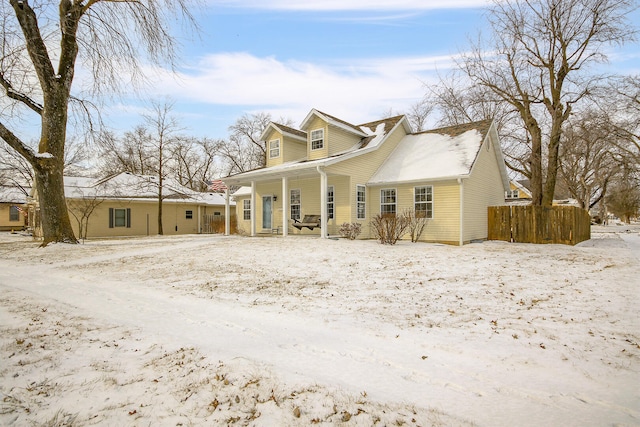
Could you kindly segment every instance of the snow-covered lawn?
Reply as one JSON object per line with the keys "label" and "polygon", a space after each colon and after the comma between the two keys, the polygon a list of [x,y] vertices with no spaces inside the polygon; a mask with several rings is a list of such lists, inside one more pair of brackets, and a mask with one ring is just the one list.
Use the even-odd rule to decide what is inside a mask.
{"label": "snow-covered lawn", "polygon": [[322,240],[315,238],[249,238],[206,235],[91,241],[83,245],[51,245],[43,249],[24,235],[0,234],[0,425],[111,425],[115,426],[274,425],[569,426],[640,425],[640,237],[637,230],[614,226],[594,228],[593,239],[577,246],[513,244],[489,241],[460,247],[403,242],[390,247],[371,241]]}

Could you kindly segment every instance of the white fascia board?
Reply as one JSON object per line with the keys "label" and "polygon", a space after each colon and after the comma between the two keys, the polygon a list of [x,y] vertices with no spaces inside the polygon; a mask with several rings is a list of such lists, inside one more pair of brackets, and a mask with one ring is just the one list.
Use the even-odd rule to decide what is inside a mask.
{"label": "white fascia board", "polygon": [[418,178],[418,179],[398,181],[389,181],[367,182],[365,185],[369,187],[377,187],[398,185],[415,184],[428,184],[434,182],[465,180],[470,178],[470,175],[454,175],[456,176]]}

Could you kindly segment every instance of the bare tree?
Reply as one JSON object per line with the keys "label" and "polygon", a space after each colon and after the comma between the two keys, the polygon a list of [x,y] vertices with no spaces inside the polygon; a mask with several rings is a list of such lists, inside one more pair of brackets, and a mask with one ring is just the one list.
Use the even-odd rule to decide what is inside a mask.
{"label": "bare tree", "polygon": [[526,131],[529,148],[529,163],[533,203],[537,205],[551,206],[556,184],[563,125],[571,115],[573,106],[589,93],[599,78],[587,72],[590,64],[606,60],[604,46],[614,43],[621,44],[635,37],[635,30],[626,17],[635,6],[632,0],[496,0],[488,15],[492,33],[492,45],[482,45],[481,41],[474,45],[470,53],[463,55],[461,63],[463,69],[474,82],[488,89],[502,101],[511,105],[518,113]]}
{"label": "bare tree", "polygon": [[640,181],[637,176],[631,174],[625,173],[621,177],[614,185],[607,198],[607,205],[610,211],[614,213],[619,218],[628,223],[633,218],[637,218],[640,210]]}
{"label": "bare tree", "polygon": [[220,170],[218,148],[221,144],[217,141],[206,138],[199,139],[195,138],[183,138],[177,140],[172,154],[173,160],[172,164],[173,174],[180,184],[195,191],[206,191],[208,187],[207,183],[213,177],[220,175]]}
{"label": "bare tree", "polygon": [[613,140],[614,136],[608,123],[606,116],[601,115],[592,110],[577,114],[568,121],[565,127],[560,154],[561,161],[559,167],[561,180],[573,198],[577,200],[582,208],[589,209],[602,200],[606,195],[610,183],[621,172],[623,160]]}
{"label": "bare tree", "polygon": [[98,138],[98,146],[101,152],[99,169],[101,175],[106,175],[123,172],[128,172],[143,175],[155,173],[156,168],[155,163],[155,157],[151,150],[150,142],[151,136],[147,127],[143,125],[138,125],[132,131],[126,132],[122,138],[118,137],[114,133],[107,131],[102,132]]}
{"label": "bare tree", "polygon": [[170,155],[178,139],[179,133],[182,129],[179,124],[176,118],[172,115],[173,103],[169,102],[160,103],[154,102],[152,105],[152,113],[144,115],[144,119],[149,129],[149,137],[150,150],[155,166],[155,175],[157,176],[158,196],[158,235],[164,235],[162,220],[165,180],[171,171],[169,164],[172,159]]}
{"label": "bare tree", "polygon": [[88,193],[86,194],[78,192],[68,202],[69,211],[73,218],[75,219],[78,226],[79,233],[79,237],[84,242],[87,236],[90,218],[96,209],[104,200],[104,199],[96,193]]}
{"label": "bare tree", "polygon": [[[144,51],[149,60],[159,63],[166,60],[174,64],[175,58],[174,40],[169,33],[171,19],[177,15],[193,23],[190,10],[185,0],[164,0],[155,2],[93,0],[83,1],[61,0],[9,0],[10,9],[3,3],[1,24],[2,38],[0,57],[0,84],[4,90],[2,101],[8,103],[7,110],[12,114],[0,117],[0,138],[27,160],[33,168],[42,214],[43,246],[53,241],[78,243],[71,226],[64,194],[63,175],[69,113],[69,106],[73,101],[72,88],[78,59],[84,64],[92,76],[93,90],[111,93],[118,87],[123,70],[129,70],[135,79],[141,69],[138,62]],[[33,150],[20,135],[13,114],[34,114],[41,130],[37,151]]]}
{"label": "bare tree", "polygon": [[[228,174],[238,173],[262,167],[266,165],[266,141],[259,140],[261,135],[272,120],[272,116],[268,113],[261,112],[252,114],[245,114],[238,119],[234,124],[229,127],[230,135],[228,141],[221,141],[218,147],[218,151],[227,163],[226,172]],[[279,118],[278,122],[283,125],[287,126],[291,126],[292,120],[284,118]]]}

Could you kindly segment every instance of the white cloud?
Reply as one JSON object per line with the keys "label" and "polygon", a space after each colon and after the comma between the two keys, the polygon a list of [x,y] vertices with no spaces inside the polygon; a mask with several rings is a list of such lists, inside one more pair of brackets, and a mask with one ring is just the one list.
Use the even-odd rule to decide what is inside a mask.
{"label": "white cloud", "polygon": [[379,58],[367,60],[350,60],[349,64],[337,63],[325,65],[299,61],[281,61],[274,57],[259,57],[246,53],[220,53],[206,56],[196,66],[179,73],[177,77],[163,70],[155,70],[155,77],[149,79],[154,82],[152,90],[159,96],[168,95],[178,100],[220,105],[239,106],[271,111],[274,116],[280,115],[302,119],[311,108],[317,108],[355,122],[360,122],[377,119],[379,114],[389,109],[402,110],[425,94],[424,83],[435,79],[435,70],[445,70],[451,66],[453,58],[446,56],[431,57]]}
{"label": "white cloud", "polygon": [[298,0],[209,0],[208,3],[214,5],[244,8],[261,9],[311,11],[364,10],[368,11],[379,10],[420,10],[483,7],[489,4],[489,0],[306,0],[302,1]]}

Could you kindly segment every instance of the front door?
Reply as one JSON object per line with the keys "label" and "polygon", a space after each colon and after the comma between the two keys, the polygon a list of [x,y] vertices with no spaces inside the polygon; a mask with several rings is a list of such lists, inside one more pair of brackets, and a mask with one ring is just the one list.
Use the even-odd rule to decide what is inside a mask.
{"label": "front door", "polygon": [[270,195],[268,196],[262,196],[262,226],[263,230],[272,230],[272,196]]}

